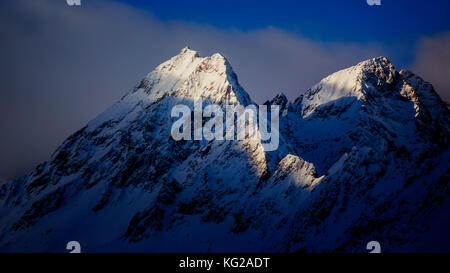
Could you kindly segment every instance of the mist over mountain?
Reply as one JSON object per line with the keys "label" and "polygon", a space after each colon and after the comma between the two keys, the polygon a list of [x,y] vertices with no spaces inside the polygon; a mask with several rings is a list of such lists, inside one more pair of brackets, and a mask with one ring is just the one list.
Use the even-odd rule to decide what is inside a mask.
{"label": "mist over mountain", "polygon": [[265,151],[260,139],[197,141],[174,141],[171,136],[171,108],[178,104],[192,105],[194,100],[201,98],[208,104],[248,106],[255,103],[241,86],[228,60],[218,53],[205,57],[186,47],[176,55],[153,70],[120,100],[67,139],[48,160],[31,172],[0,187],[0,252],[64,252],[66,242],[74,240],[79,241],[86,252],[144,251],[159,252],[236,252],[245,251],[286,252],[365,252],[366,242],[378,240],[384,252],[449,250],[449,152],[450,129],[449,110],[430,84],[408,70],[396,70],[387,58],[381,57],[370,59],[328,76],[291,102],[281,93],[265,105],[280,105],[280,145],[276,151]]}

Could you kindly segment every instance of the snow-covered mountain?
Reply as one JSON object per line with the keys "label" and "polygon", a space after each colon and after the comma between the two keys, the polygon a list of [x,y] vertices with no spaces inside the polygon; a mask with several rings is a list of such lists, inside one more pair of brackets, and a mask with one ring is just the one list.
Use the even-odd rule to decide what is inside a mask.
{"label": "snow-covered mountain", "polygon": [[397,71],[387,59],[382,57],[368,60],[330,75],[291,103],[282,93],[266,103],[280,105],[280,147],[275,151],[265,151],[259,139],[246,138],[242,141],[172,140],[170,109],[178,104],[192,105],[195,99],[202,98],[206,103],[244,105],[255,104],[241,86],[228,61],[218,53],[202,59],[196,51],[184,48],[179,54],[158,66],[118,102],[67,139],[48,160],[31,172],[0,187],[0,251],[64,252],[67,241],[79,241],[83,251],[148,251],[152,252],[193,251],[235,252],[250,251],[366,252],[366,242],[378,240],[384,252],[450,250],[449,148],[450,124],[449,111],[430,84],[408,71]]}

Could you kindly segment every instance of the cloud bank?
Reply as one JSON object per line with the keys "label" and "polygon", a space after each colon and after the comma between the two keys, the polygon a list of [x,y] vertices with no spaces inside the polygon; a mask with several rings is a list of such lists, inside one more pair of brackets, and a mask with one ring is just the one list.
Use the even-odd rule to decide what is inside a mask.
{"label": "cloud bank", "polygon": [[[272,27],[248,32],[218,29],[212,26],[173,21],[164,23],[149,13],[111,1],[84,1],[82,7],[68,7],[64,1],[48,0],[6,0],[0,4],[0,32],[2,39],[0,46],[0,78],[2,82],[0,108],[0,176],[10,179],[23,174],[47,158],[63,140],[129,91],[137,82],[157,65],[178,53],[186,44],[204,56],[219,52],[228,58],[239,78],[241,84],[256,102],[261,103],[282,91],[292,100],[321,79],[331,73],[366,59],[387,54],[382,45],[372,44],[321,43]],[[429,65],[426,47],[435,47],[434,43],[423,41],[424,53],[418,56],[417,69]],[[424,78],[432,80],[432,76],[423,73]],[[440,65],[448,70],[448,62]],[[448,83],[441,82],[439,86],[446,87]]]}
{"label": "cloud bank", "polygon": [[450,102],[450,32],[432,37],[428,37],[421,40],[418,45],[415,60],[411,67],[411,70],[433,84],[434,88],[440,95],[443,100]]}

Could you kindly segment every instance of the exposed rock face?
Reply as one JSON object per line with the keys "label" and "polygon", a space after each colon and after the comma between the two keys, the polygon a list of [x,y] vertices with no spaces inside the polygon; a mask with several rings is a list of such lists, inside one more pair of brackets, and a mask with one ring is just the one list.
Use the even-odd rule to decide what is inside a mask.
{"label": "exposed rock face", "polygon": [[78,240],[86,251],[347,251],[353,252],[364,251],[367,241],[379,240],[384,251],[422,251],[448,249],[449,240],[445,227],[449,227],[449,112],[430,84],[408,71],[397,71],[386,58],[375,58],[330,75],[291,103],[282,93],[266,104],[280,104],[280,148],[271,152],[264,151],[260,140],[247,138],[242,141],[174,141],[171,136],[171,108],[178,103],[192,105],[195,99],[201,98],[208,104],[248,106],[253,103],[241,86],[228,61],[218,53],[202,59],[195,51],[185,48],[176,56],[160,65],[119,101],[66,140],[49,159],[30,173],[0,187],[0,251],[63,251],[67,241]]}

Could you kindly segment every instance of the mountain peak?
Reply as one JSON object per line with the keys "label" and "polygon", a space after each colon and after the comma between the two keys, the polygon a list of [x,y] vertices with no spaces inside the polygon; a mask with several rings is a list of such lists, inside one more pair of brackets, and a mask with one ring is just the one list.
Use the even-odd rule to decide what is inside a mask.
{"label": "mountain peak", "polygon": [[285,110],[288,106],[289,102],[288,98],[286,97],[284,93],[280,92],[282,93],[278,93],[273,99],[269,101],[269,100],[264,103],[266,105],[279,105],[281,111]]}
{"label": "mountain peak", "polygon": [[330,75],[323,79],[311,88],[307,90],[302,100],[303,108],[303,114],[308,115],[318,106],[342,99],[352,97],[358,100],[364,99],[368,93],[376,92],[387,89],[389,85],[393,84],[398,75],[392,63],[385,57],[378,57],[363,61],[351,67],[341,70]]}
{"label": "mountain peak", "polygon": [[383,56],[379,56],[374,58],[368,59],[359,63],[360,64],[361,64],[380,65],[388,67],[392,66],[392,63],[387,57]]}
{"label": "mountain peak", "polygon": [[[395,78],[398,73],[395,68],[393,64],[385,57],[379,57],[371,59],[362,62],[357,65],[357,67],[360,67],[362,73],[366,73],[375,76],[379,80],[381,80],[389,84],[393,83]],[[368,80],[363,77],[362,81],[363,80]]]}
{"label": "mountain peak", "polygon": [[113,116],[118,118],[125,115],[137,105],[154,103],[168,96],[179,99],[186,99],[194,101],[201,98],[210,100],[210,102],[220,104],[224,103],[248,105],[252,103],[247,93],[240,85],[236,75],[227,59],[219,53],[206,57],[200,57],[197,51],[185,47],[176,55],[159,65],[152,71],[136,86],[132,92],[127,94],[117,103],[90,123],[90,128],[108,120]]}
{"label": "mountain peak", "polygon": [[279,93],[274,97],[277,98],[284,100],[288,100],[287,99],[286,95],[282,92]]}
{"label": "mountain peak", "polygon": [[185,46],[185,47],[181,49],[179,54],[178,55],[190,54],[197,55],[197,57],[199,56],[197,51],[193,50],[188,46]]}

